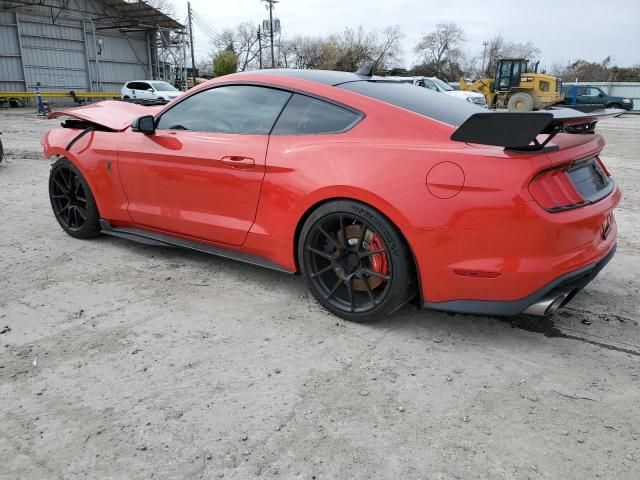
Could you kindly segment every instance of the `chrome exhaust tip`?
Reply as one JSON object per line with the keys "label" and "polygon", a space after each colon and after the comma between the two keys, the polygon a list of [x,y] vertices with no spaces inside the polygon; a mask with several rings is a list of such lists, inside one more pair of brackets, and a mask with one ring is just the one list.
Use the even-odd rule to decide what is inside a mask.
{"label": "chrome exhaust tip", "polygon": [[523,313],[526,314],[538,316],[547,316],[551,315],[566,303],[566,301],[571,294],[570,290],[569,292],[556,293],[544,297],[537,302],[529,306]]}

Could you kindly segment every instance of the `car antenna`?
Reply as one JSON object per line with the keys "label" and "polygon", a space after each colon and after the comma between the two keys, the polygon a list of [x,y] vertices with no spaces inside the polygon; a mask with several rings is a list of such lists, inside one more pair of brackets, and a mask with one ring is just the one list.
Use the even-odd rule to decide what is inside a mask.
{"label": "car antenna", "polygon": [[359,68],[355,73],[358,75],[362,76],[371,77],[373,76],[374,65],[372,64],[365,64]]}

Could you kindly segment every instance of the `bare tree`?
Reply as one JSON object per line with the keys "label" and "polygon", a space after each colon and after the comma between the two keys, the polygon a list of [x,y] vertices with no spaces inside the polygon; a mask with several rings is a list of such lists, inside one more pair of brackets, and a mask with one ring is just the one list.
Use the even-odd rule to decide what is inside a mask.
{"label": "bare tree", "polygon": [[[473,53],[468,51],[461,53],[460,57],[459,66],[462,76],[473,79],[478,78],[482,75],[482,69],[481,65],[482,59],[482,53]],[[453,77],[448,80],[457,81],[459,78]]]}
{"label": "bare tree", "polygon": [[238,58],[238,71],[244,71],[256,67],[256,61],[259,55],[258,43],[259,45],[257,26],[250,22],[243,22],[235,27],[224,29],[216,37],[211,39],[211,43],[215,54],[221,51],[228,50],[235,52]]}
{"label": "bare tree", "polygon": [[[145,3],[154,8],[169,16],[175,16],[175,7],[171,0],[135,0],[136,3]],[[135,3],[130,1],[129,3]]]}
{"label": "bare tree", "polygon": [[451,22],[437,24],[435,30],[422,38],[420,42],[414,48],[415,52],[421,55],[425,64],[431,64],[434,68],[436,76],[442,76],[447,68],[459,62],[461,54],[460,46],[464,43],[466,37],[461,27],[455,23]]}
{"label": "bare tree", "polygon": [[333,43],[327,39],[322,37],[298,36],[287,40],[283,40],[279,48],[281,62],[284,67],[306,69],[317,69],[330,68],[330,61],[334,47]]}
{"label": "bare tree", "polygon": [[212,57],[208,56],[208,57],[196,61],[196,68],[200,77],[208,77],[212,76]]}
{"label": "bare tree", "polygon": [[520,43],[506,41],[500,33],[489,41],[487,52],[487,56],[486,69],[483,75],[493,76],[497,67],[498,60],[502,58],[525,58],[531,60],[535,59],[540,55],[540,51],[532,42]]}
{"label": "bare tree", "polygon": [[389,26],[379,31],[375,38],[374,49],[374,53],[375,57],[373,63],[378,68],[389,68],[399,61],[401,56],[400,42],[404,36],[398,24],[393,26]]}
{"label": "bare tree", "polygon": [[355,71],[364,64],[371,64],[377,69],[386,69],[399,59],[400,51],[399,45],[402,35],[399,26],[392,26],[382,29],[366,30],[361,26],[356,29],[347,28],[343,32],[326,37],[320,36],[300,36],[279,42],[279,61],[282,66],[293,68],[327,69],[349,71]]}
{"label": "bare tree", "polygon": [[640,81],[640,64],[633,67],[620,67],[613,65],[610,57],[606,57],[602,62],[591,62],[584,60],[580,60],[572,61],[565,65],[554,65],[551,70],[556,75],[561,77],[565,82],[584,81],[605,81],[609,82],[620,81]]}

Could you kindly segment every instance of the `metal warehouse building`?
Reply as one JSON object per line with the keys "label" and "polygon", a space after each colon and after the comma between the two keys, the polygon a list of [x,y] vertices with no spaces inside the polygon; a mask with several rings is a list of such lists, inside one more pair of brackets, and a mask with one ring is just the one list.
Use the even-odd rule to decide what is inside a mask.
{"label": "metal warehouse building", "polygon": [[0,0],[0,92],[0,96],[10,96],[9,92],[32,92],[38,83],[43,91],[68,92],[118,92],[125,81],[135,79],[170,79],[172,70],[168,65],[184,64],[184,25],[140,1],[106,0]]}

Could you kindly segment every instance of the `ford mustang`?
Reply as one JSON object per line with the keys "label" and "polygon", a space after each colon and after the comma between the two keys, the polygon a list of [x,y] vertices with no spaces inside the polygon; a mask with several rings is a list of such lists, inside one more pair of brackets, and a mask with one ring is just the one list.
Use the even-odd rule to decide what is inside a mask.
{"label": "ford mustang", "polygon": [[151,244],[189,248],[302,276],[318,302],[337,316],[354,321],[367,321],[388,315],[413,300],[422,307],[444,311],[491,315],[548,314],[563,306],[599,272],[615,253],[617,229],[612,212],[622,196],[599,156],[605,142],[594,130],[598,117],[566,109],[529,113],[496,113],[422,88],[357,73],[295,70],[266,70],[229,75],[202,84],[164,106],[142,106],[114,100],[52,113],[51,117],[65,117],[61,128],[51,129],[42,140],[45,156],[57,158],[50,173],[49,192],[54,216],[67,234],[83,240],[103,233]]}

